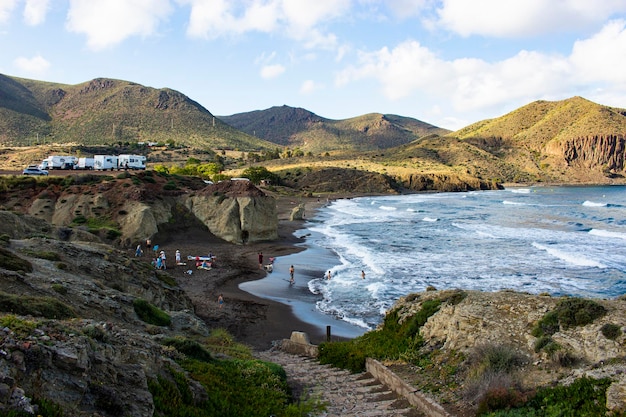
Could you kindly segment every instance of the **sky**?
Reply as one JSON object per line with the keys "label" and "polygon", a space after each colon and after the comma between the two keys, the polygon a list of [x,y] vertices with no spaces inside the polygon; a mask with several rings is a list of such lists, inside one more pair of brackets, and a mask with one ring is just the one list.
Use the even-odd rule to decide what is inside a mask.
{"label": "sky", "polygon": [[170,88],[182,92],[218,117],[284,105],[303,108],[328,119],[345,119],[369,113],[393,114],[415,118],[453,131],[481,120],[498,117],[536,100],[563,100],[577,95],[603,105],[626,108],[626,0],[88,0],[0,0],[0,74],[66,84],[78,84],[100,77],[124,80],[155,88]]}

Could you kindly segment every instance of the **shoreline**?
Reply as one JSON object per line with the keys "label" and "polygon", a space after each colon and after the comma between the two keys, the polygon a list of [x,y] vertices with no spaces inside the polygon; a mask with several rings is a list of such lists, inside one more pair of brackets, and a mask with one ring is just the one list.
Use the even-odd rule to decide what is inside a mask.
{"label": "shoreline", "polygon": [[[326,205],[327,198],[274,196],[276,200],[278,219],[278,240],[241,245],[228,243],[216,237],[203,227],[193,228],[183,233],[158,236],[152,241],[172,257],[175,250],[180,250],[184,260],[189,255],[205,255],[210,252],[217,256],[216,267],[209,271],[197,270],[191,265],[168,267],[168,271],[172,274],[193,303],[196,314],[212,329],[222,328],[229,332],[236,340],[258,350],[268,350],[276,340],[289,339],[293,331],[306,332],[312,344],[318,344],[327,340],[326,323],[330,320],[331,330],[331,340],[347,340],[359,335],[338,331],[341,321],[324,316],[326,320],[322,322],[318,313],[306,310],[311,304],[300,302],[291,303],[257,295],[241,289],[239,285],[261,285],[269,277],[288,285],[280,279],[281,271],[269,273],[259,267],[257,255],[262,251],[265,258],[274,257],[279,265],[289,256],[297,254],[306,250],[304,237],[297,237],[294,233],[303,228],[308,218],[312,218],[317,210]],[[292,208],[305,203],[305,219],[291,221],[290,216]],[[223,294],[224,303],[220,309],[216,298]],[[333,196],[333,200],[346,196]],[[184,274],[191,269],[192,275]]]}

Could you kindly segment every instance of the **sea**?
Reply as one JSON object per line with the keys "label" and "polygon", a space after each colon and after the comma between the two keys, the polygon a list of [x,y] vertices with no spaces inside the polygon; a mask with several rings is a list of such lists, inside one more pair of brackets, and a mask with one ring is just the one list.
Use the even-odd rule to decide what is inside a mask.
{"label": "sea", "polygon": [[[432,287],[440,290],[455,288],[485,291],[513,290],[535,294],[544,293],[593,298],[614,298],[626,293],[626,186],[538,186],[507,188],[503,190],[454,193],[425,193],[391,196],[364,197],[333,200],[315,213],[295,235],[302,239],[303,252],[276,258],[273,272],[261,280],[242,284],[241,288],[256,295],[292,305],[295,314],[305,321],[322,326],[332,326],[340,336],[354,337],[374,328],[383,320],[385,313],[400,297]],[[288,268],[294,264],[296,284],[289,284]]]}

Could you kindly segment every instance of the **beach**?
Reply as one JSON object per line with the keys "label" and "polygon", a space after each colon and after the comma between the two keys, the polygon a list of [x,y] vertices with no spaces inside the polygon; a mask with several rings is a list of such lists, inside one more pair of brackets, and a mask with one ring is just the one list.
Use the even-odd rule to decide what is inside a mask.
{"label": "beach", "polygon": [[[312,217],[317,209],[326,204],[326,200],[321,201],[317,198],[290,197],[278,196],[276,200],[279,224],[277,240],[243,245],[231,244],[216,237],[203,227],[192,228],[180,233],[172,233],[154,238],[153,243],[166,252],[168,272],[174,277],[193,303],[196,315],[205,321],[209,327],[226,329],[236,340],[258,350],[270,349],[273,341],[289,338],[293,331],[305,332],[309,335],[311,343],[316,344],[327,340],[327,325],[331,326],[331,340],[342,340],[359,334],[359,329],[345,329],[345,324],[317,313],[310,301],[295,297],[293,304],[277,289],[277,295],[283,295],[283,302],[259,296],[258,285],[266,286],[279,285],[282,289],[303,291],[301,286],[306,278],[300,271],[296,272],[296,285],[290,288],[286,263],[290,256],[303,251],[306,237],[293,234],[304,226],[305,220],[290,221],[290,212],[299,204],[305,204],[305,218]],[[215,266],[210,270],[197,270],[193,261],[187,261],[187,256],[207,256],[211,252],[216,258]],[[275,270],[270,274],[260,267],[258,261],[258,253],[263,252],[264,264],[269,263],[269,258],[275,258]],[[175,265],[174,256],[176,250],[180,251],[183,261],[188,265]],[[241,289],[240,284],[255,283],[249,292]],[[221,293],[225,302],[220,305],[217,300]],[[320,266],[322,274],[325,266]]]}

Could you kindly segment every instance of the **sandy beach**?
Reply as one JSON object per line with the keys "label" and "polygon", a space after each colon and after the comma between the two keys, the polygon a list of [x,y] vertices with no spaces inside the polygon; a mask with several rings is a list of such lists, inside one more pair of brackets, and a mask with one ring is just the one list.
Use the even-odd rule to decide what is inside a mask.
{"label": "sandy beach", "polygon": [[[327,326],[331,325],[331,338],[335,340],[357,336],[362,330],[346,328],[343,323],[315,312],[313,299],[302,299],[306,277],[299,270],[296,274],[296,285],[290,286],[288,282],[288,267],[289,257],[303,251],[306,237],[293,235],[304,226],[305,220],[289,221],[291,209],[304,202],[306,218],[312,217],[317,209],[326,204],[326,199],[278,196],[276,201],[279,221],[279,238],[275,241],[241,245],[230,244],[214,236],[204,227],[191,228],[182,233],[172,233],[154,238],[153,243],[166,252],[168,272],[174,276],[193,302],[196,314],[212,328],[224,328],[239,341],[259,350],[268,349],[274,341],[289,337],[293,331],[306,332],[314,345],[327,339]],[[194,262],[187,261],[187,256],[207,256],[210,252],[216,257],[216,266],[210,270],[197,270]],[[274,272],[269,274],[258,265],[258,253],[263,252],[265,264],[272,257],[276,258]],[[277,300],[254,295],[268,291],[258,291],[259,285],[276,289]],[[188,265],[174,265],[175,250],[180,250],[183,261]],[[239,288],[242,283],[252,286],[246,291]],[[217,301],[221,293],[225,302],[220,306]],[[144,256],[151,256],[150,251],[146,250]],[[326,268],[320,265],[320,274]],[[314,265],[316,260],[310,260],[309,264]],[[291,295],[284,291],[292,291]]]}

